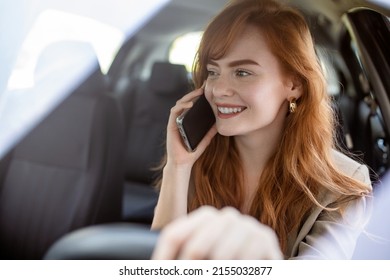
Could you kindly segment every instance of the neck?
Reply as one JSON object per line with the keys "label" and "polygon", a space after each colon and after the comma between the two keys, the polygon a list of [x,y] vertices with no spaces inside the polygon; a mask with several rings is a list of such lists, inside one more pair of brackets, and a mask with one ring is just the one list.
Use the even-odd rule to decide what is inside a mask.
{"label": "neck", "polygon": [[242,208],[243,213],[249,211],[250,206],[253,199],[258,188],[261,175],[265,167],[279,146],[284,124],[284,117],[272,124],[272,125],[246,135],[235,136],[234,138],[240,157],[244,174],[244,182],[245,202]]}
{"label": "neck", "polygon": [[254,143],[249,139],[243,139],[240,137],[235,139],[236,141],[237,149],[238,149],[244,173],[244,203],[241,208],[242,213],[248,213],[254,197],[258,189],[261,175],[268,161],[275,151],[275,144],[279,141],[257,141]]}

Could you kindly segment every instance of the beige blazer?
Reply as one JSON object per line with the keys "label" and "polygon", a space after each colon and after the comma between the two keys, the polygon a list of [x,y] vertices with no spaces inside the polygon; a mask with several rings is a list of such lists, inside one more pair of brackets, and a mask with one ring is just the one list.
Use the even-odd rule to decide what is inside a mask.
{"label": "beige blazer", "polygon": [[[288,252],[286,258],[291,259],[331,259],[335,260],[346,259],[351,259],[358,238],[368,221],[371,213],[372,204],[370,198],[361,198],[350,203],[342,217],[334,213],[329,215],[320,215],[322,211],[321,207],[316,208],[303,225],[298,231],[290,234],[288,238]],[[339,152],[334,151],[334,155],[335,163],[345,174],[357,179],[371,186],[371,183],[367,167],[358,163],[350,158]],[[325,194],[320,201],[321,205],[330,205],[336,198],[330,194]]]}

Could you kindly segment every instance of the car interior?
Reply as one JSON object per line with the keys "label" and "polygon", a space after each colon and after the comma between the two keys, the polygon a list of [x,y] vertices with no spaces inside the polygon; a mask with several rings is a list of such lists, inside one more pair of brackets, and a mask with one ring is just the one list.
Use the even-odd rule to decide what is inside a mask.
{"label": "car interior", "polygon": [[[171,62],[169,56],[176,39],[186,34],[202,31],[208,22],[228,1],[224,0],[172,0],[160,10],[132,36],[126,39],[117,53],[107,73],[102,73],[95,51],[84,42],[65,42],[69,45],[75,45],[95,57],[95,67],[61,104],[52,111],[0,160],[0,259],[149,259],[159,233],[149,231],[159,193],[154,184],[159,175],[159,167],[165,152],[165,129],[171,109],[179,98],[192,90],[191,71],[185,63]],[[291,0],[305,15],[313,32],[316,47],[329,83],[329,93],[333,98],[339,121],[338,142],[346,152],[351,152],[368,166],[374,186],[380,185],[380,180],[389,169],[390,93],[390,51],[388,44],[390,37],[390,7],[373,1],[325,1]],[[40,60],[50,55],[50,48],[61,48],[62,42],[46,48],[40,55]],[[78,55],[68,52],[62,54],[77,63]],[[55,68],[43,81],[50,80],[56,73]]]}
{"label": "car interior", "polygon": [[[42,258],[49,245],[62,234],[87,225],[108,222],[120,219],[121,212],[124,134],[123,125],[116,101],[107,94],[104,77],[99,71],[94,71],[85,81],[76,88],[72,94],[10,151],[2,162],[1,172],[2,176],[0,202],[1,258],[24,258],[31,259]],[[49,55],[52,50],[48,48],[42,56]],[[63,47],[54,44],[51,48]],[[54,71],[49,75],[57,75]]]}

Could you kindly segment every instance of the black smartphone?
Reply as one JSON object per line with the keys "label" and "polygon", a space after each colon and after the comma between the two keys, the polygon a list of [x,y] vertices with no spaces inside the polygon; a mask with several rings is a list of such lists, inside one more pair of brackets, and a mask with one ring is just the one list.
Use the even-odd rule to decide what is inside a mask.
{"label": "black smartphone", "polygon": [[199,143],[210,129],[216,121],[213,111],[204,94],[196,100],[193,106],[189,109],[184,111],[181,115],[176,118],[176,122],[178,127],[184,143],[188,151],[193,152],[197,147]]}

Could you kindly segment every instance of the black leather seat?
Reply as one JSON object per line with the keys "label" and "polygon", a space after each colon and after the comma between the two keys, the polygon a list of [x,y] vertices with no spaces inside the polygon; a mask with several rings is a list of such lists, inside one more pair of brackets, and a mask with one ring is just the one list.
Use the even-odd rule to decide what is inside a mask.
{"label": "black leather seat", "polygon": [[[123,162],[124,132],[116,103],[106,92],[104,78],[95,60],[93,73],[56,108],[15,147],[1,163],[0,210],[0,258],[5,259],[41,259],[49,247],[59,238],[65,234],[79,228],[99,223],[120,221],[123,177]],[[77,66],[80,56],[66,53],[61,55],[75,60],[71,67]],[[54,78],[52,71],[48,79]],[[67,43],[72,45],[81,43]]]}
{"label": "black leather seat", "polygon": [[184,65],[178,65],[165,62],[155,62],[153,66],[150,78],[145,82],[138,85],[132,99],[128,132],[125,166],[125,179],[123,207],[123,217],[125,221],[145,223],[150,224],[153,218],[154,208],[158,199],[158,195],[152,186],[154,180],[156,179],[157,173],[153,168],[158,166],[165,152],[165,148],[166,128],[171,108],[175,105],[176,101],[191,90],[187,71]]}

